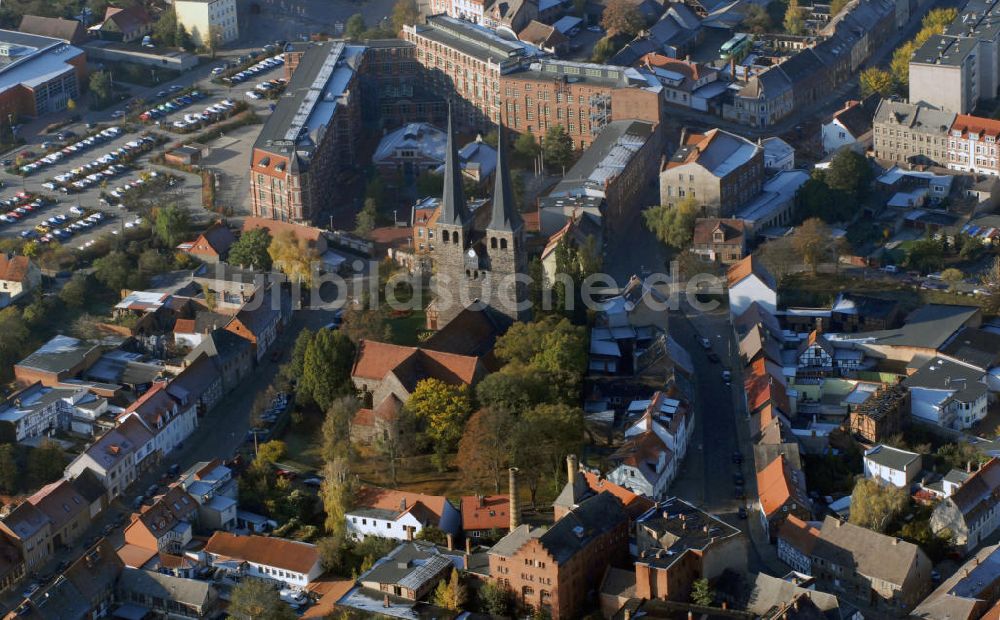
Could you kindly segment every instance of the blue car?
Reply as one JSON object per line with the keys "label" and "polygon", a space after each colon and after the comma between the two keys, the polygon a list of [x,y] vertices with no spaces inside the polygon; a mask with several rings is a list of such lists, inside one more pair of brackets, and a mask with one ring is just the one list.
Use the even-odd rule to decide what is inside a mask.
{"label": "blue car", "polygon": [[27,239],[35,238],[36,234],[34,231],[30,230],[25,230],[20,233],[20,237]]}

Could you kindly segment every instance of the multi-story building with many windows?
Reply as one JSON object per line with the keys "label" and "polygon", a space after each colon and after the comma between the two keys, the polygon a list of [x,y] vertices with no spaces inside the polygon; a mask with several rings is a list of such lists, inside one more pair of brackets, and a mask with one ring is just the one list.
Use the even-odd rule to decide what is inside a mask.
{"label": "multi-story building with many windows", "polygon": [[998,139],[1000,139],[1000,121],[968,115],[958,115],[951,126],[948,138],[948,152],[947,165],[949,169],[982,174],[996,175],[1000,174],[1000,167],[998,167]]}
{"label": "multi-story building with many windows", "polygon": [[878,159],[899,164],[915,163],[920,164],[945,165],[948,160],[948,134],[956,116],[954,112],[935,109],[927,106],[883,99],[877,108],[873,122],[873,141],[875,154]]}
{"label": "multi-story building with many windows", "polygon": [[191,37],[194,44],[199,47],[206,46],[217,46],[232,42],[239,36],[236,0],[175,0],[174,5],[178,24],[183,25]]}
{"label": "multi-story building with many windows", "polygon": [[321,201],[329,196],[339,173],[353,167],[356,143],[361,127],[359,94],[355,90],[358,78],[354,67],[364,48],[339,41],[330,41],[313,45],[302,56],[286,91],[262,129],[253,147],[251,166],[251,206],[253,216],[291,222],[307,222],[313,220],[321,209]]}

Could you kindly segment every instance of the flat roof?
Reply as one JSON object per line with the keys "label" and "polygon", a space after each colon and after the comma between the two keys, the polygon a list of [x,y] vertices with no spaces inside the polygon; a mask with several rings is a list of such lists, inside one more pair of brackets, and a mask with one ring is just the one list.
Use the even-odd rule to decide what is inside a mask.
{"label": "flat roof", "polygon": [[44,344],[19,363],[16,366],[54,373],[67,371],[84,360],[87,354],[96,346],[73,337],[62,335],[57,335]]}
{"label": "flat roof", "polygon": [[979,44],[978,40],[974,39],[960,38],[944,35],[933,35],[916,51],[911,59],[911,63],[940,65],[958,67],[962,65],[970,54],[974,53]]}
{"label": "flat roof", "polygon": [[85,53],[80,48],[70,45],[59,39],[7,30],[0,30],[0,48],[7,48],[0,64],[0,92],[21,84],[32,89],[75,68],[67,62]]}

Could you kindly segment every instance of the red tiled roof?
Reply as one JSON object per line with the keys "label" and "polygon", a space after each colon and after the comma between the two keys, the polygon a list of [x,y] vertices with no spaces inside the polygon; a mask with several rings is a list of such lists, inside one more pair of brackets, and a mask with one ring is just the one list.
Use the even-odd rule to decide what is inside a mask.
{"label": "red tiled roof", "polygon": [[582,473],[589,488],[598,494],[605,491],[609,492],[620,500],[624,506],[627,513],[633,519],[644,513],[654,506],[654,503],[650,500],[608,480],[592,472],[586,471]]}
{"label": "red tiled roof", "polygon": [[126,543],[126,544],[117,549],[117,553],[124,565],[133,568],[140,568],[150,561],[153,557],[157,555],[157,550],[144,548],[138,545]]}
{"label": "red tiled roof", "polygon": [[372,427],[380,420],[388,420],[394,418],[396,414],[401,410],[402,404],[395,395],[391,394],[380,402],[374,409],[362,408],[357,411],[352,421],[352,427]]}
{"label": "red tiled roof", "polygon": [[8,257],[5,253],[0,253],[0,280],[22,282],[26,277],[31,265],[30,259],[25,256],[17,255]]}
{"label": "red tiled roof", "polygon": [[645,66],[650,66],[665,69],[679,73],[685,77],[696,81],[702,77],[701,72],[703,67],[697,63],[669,57],[656,53],[648,53],[640,59],[641,64]]}
{"label": "red tiled roof", "polygon": [[971,134],[981,136],[991,136],[995,139],[1000,137],[1000,120],[996,120],[964,114],[956,115],[956,117],[951,128],[952,131],[960,131],[963,138],[967,138]]}
{"label": "red tiled roof", "polygon": [[297,573],[306,574],[319,562],[319,554],[316,547],[309,544],[273,537],[251,536],[239,536],[221,531],[215,531],[203,550],[208,553],[227,558],[247,561],[257,564],[292,571]]}
{"label": "red tiled roof", "polygon": [[784,454],[781,454],[757,474],[757,484],[761,508],[765,515],[769,516],[782,507],[788,501],[796,496],[797,492],[792,477],[791,469],[787,462]]}
{"label": "red tiled roof", "polygon": [[779,530],[778,537],[784,539],[794,548],[807,556],[810,555],[820,535],[820,530],[811,526],[800,518],[790,514]]}
{"label": "red tiled roof", "polygon": [[729,287],[732,287],[752,274],[757,276],[760,280],[773,289],[777,288],[776,283],[773,277],[760,260],[751,254],[732,266],[727,271],[727,282]]}
{"label": "red tiled roof", "polygon": [[730,244],[740,242],[745,233],[745,220],[733,219],[707,218],[697,218],[693,236],[693,243],[697,245],[710,245],[715,243],[713,236],[716,229],[721,228],[724,234],[724,238],[722,243]]}
{"label": "red tiled roof", "polygon": [[462,496],[461,501],[462,527],[464,531],[497,529],[502,530],[509,528],[509,509],[510,501],[508,495],[492,495],[490,496]]}
{"label": "red tiled roof", "polygon": [[180,334],[188,334],[195,333],[196,327],[196,321],[193,319],[176,319],[173,331]]}
{"label": "red tiled roof", "polygon": [[267,230],[273,236],[280,232],[288,231],[292,233],[296,238],[301,239],[314,243],[322,236],[322,230],[318,228],[263,218],[257,217],[249,217],[244,220],[243,231],[247,231],[262,228]]}
{"label": "red tiled roof", "polygon": [[[416,347],[409,347],[364,339],[360,344],[352,372],[353,377],[381,380],[392,371],[405,371],[404,364],[408,365],[419,364],[426,376],[436,378],[448,383],[463,383],[470,386],[475,380],[479,362],[478,357],[453,354]],[[408,377],[397,377],[405,384]]]}
{"label": "red tiled roof", "polygon": [[408,512],[418,505],[423,506],[439,520],[444,513],[447,500],[444,496],[434,496],[413,492],[370,486],[365,486],[358,490],[355,500],[356,507],[373,508],[402,513]]}

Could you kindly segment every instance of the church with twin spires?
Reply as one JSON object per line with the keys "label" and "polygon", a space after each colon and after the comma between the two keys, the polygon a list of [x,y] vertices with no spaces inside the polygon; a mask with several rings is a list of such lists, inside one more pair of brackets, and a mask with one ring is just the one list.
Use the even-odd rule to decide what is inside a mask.
{"label": "church with twin spires", "polygon": [[434,299],[427,309],[427,325],[429,329],[440,330],[466,308],[488,312],[492,318],[507,323],[530,318],[530,310],[517,307],[527,301],[527,264],[524,225],[514,201],[506,158],[507,147],[505,129],[500,121],[494,193],[490,207],[471,212],[464,196],[462,173],[449,112],[443,194],[434,230],[436,242],[431,253],[434,269],[431,285]]}

